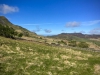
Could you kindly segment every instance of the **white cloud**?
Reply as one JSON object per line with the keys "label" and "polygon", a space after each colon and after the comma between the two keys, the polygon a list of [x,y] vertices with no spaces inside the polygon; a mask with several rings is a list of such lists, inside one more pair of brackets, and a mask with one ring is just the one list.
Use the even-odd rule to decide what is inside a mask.
{"label": "white cloud", "polygon": [[81,33],[86,33],[86,32],[82,30],[83,31],[78,32]]}
{"label": "white cloud", "polygon": [[76,27],[80,26],[80,22],[79,22],[73,21],[75,22],[68,22],[66,25],[66,27]]}
{"label": "white cloud", "polygon": [[100,23],[100,20],[96,20],[92,21],[82,22],[82,25],[89,25],[87,26],[91,25],[94,25]]}
{"label": "white cloud", "polygon": [[38,26],[36,26],[36,30],[33,30],[33,32],[40,32],[42,28],[41,28]]}
{"label": "white cloud", "polygon": [[91,30],[88,32],[91,34],[100,34],[100,28],[95,28]]}
{"label": "white cloud", "polygon": [[0,12],[4,14],[15,12],[18,12],[19,10],[19,8],[18,7],[10,6],[5,4],[1,4],[0,7]]}
{"label": "white cloud", "polygon": [[37,26],[41,24],[19,24],[21,25],[32,26]]}
{"label": "white cloud", "polygon": [[37,24],[33,23],[28,23],[30,24],[27,23],[25,24],[19,24],[21,25],[32,26],[44,25],[59,25],[61,23],[35,23]]}
{"label": "white cloud", "polygon": [[91,21],[79,22],[74,21],[72,22],[67,22],[66,27],[72,27],[75,28],[73,27],[85,26],[89,26],[93,25],[100,24],[100,20],[95,20]]}
{"label": "white cloud", "polygon": [[52,31],[47,29],[43,30],[47,33],[51,33]]}

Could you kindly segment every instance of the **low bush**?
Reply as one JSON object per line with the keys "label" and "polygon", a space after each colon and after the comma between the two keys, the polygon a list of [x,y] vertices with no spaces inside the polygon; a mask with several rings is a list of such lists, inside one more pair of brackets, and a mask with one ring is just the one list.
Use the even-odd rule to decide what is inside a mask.
{"label": "low bush", "polygon": [[80,42],[79,44],[78,42],[78,47],[84,48],[88,48],[90,46],[85,42]]}

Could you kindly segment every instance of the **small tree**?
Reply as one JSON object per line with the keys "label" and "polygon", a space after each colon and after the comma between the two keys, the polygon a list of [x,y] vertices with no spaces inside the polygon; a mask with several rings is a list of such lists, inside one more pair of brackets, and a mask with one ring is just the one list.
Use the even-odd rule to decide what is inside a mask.
{"label": "small tree", "polygon": [[85,42],[80,42],[79,44],[78,42],[78,47],[84,48],[88,48],[90,46]]}
{"label": "small tree", "polygon": [[60,44],[62,44],[66,45],[68,44],[64,41],[62,40],[57,42]]}
{"label": "small tree", "polygon": [[39,38],[42,39],[42,37]]}
{"label": "small tree", "polygon": [[76,41],[72,40],[73,41],[69,41],[68,44],[69,46],[73,46],[73,47],[77,46]]}
{"label": "small tree", "polygon": [[15,37],[14,38],[15,30],[13,28],[5,25],[0,25],[0,36],[4,36],[5,37],[14,39]]}
{"label": "small tree", "polygon": [[23,35],[24,34],[20,33],[19,32],[18,37],[22,37]]}

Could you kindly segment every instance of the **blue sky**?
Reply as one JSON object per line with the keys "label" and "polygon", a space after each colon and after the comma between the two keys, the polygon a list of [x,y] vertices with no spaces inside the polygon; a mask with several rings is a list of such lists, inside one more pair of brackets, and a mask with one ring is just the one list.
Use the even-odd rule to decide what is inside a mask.
{"label": "blue sky", "polygon": [[35,32],[40,35],[53,35],[63,33],[67,33],[80,32],[86,34],[100,34],[100,0],[0,0],[0,15],[3,16],[7,17],[13,24],[19,25],[25,28],[26,28],[31,31]]}

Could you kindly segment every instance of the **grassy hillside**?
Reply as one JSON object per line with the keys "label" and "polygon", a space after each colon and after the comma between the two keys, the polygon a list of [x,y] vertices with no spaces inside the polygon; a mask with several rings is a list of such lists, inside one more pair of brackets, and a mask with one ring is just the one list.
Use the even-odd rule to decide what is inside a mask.
{"label": "grassy hillside", "polygon": [[0,25],[6,25],[15,29],[17,32],[25,34],[23,35],[26,36],[34,36],[32,37],[36,36],[36,33],[31,32],[28,30],[20,26],[12,24],[6,17],[2,16],[0,16]]}
{"label": "grassy hillside", "polygon": [[[91,49],[90,51],[86,50],[80,50],[80,48],[75,47],[71,47],[67,46],[67,43],[71,40],[75,40],[77,43],[82,41],[83,42],[87,42],[90,46],[90,50],[91,48],[98,49],[100,49],[100,41],[85,39],[87,38],[82,38],[75,36],[71,36],[73,35],[66,36],[65,34],[61,35],[60,34],[58,39],[58,36],[53,36],[56,38],[49,38],[41,36],[36,35],[36,34],[31,32],[24,28],[13,24],[7,19],[3,16],[0,16],[0,25],[6,25],[15,29],[17,32],[22,33],[24,34],[23,39],[27,39],[26,40],[16,39],[18,40],[8,39],[10,38],[5,38],[0,36],[0,75],[100,75],[100,54],[99,50],[98,52],[95,51],[94,53]],[[74,34],[82,37],[84,36],[81,34]],[[98,48],[97,47],[98,44]]]}
{"label": "grassy hillside", "polygon": [[88,51],[72,50],[72,49],[57,47],[47,46],[42,44],[31,42],[23,40],[17,41],[19,40],[13,40],[2,37],[0,37],[0,75],[100,75],[100,53],[99,53]]}
{"label": "grassy hillside", "polygon": [[[91,35],[92,37],[90,38],[90,36],[87,38],[85,37],[86,36],[80,33],[76,33],[74,34],[74,33],[63,33],[58,35],[54,35],[54,36],[48,36],[48,38],[50,38],[50,39],[56,39],[56,40],[59,39],[59,40],[62,40],[67,43],[68,46],[68,42],[73,41],[73,40],[76,41],[76,43],[79,43],[79,42],[86,42],[89,45],[89,48],[92,48],[96,50],[100,50],[100,41],[99,41],[99,37],[100,35],[96,35],[98,37],[98,39],[97,38],[94,38],[95,36],[93,36]],[[87,35],[88,36],[88,35]],[[93,37],[93,38],[92,37]]]}

